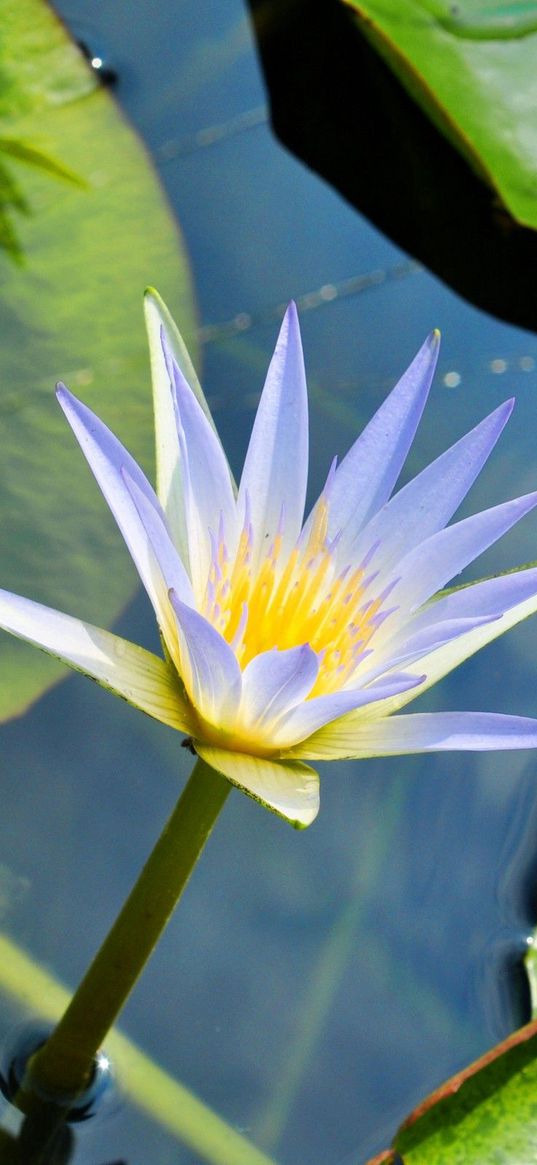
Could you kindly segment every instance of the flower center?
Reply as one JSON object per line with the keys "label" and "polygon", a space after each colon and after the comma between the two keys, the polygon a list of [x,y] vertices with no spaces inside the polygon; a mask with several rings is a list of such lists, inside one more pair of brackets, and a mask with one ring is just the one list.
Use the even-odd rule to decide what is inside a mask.
{"label": "flower center", "polygon": [[247,519],[241,533],[235,557],[230,559],[222,532],[213,541],[213,552],[202,612],[233,648],[242,669],[257,655],[272,648],[288,649],[307,643],[319,656],[319,675],[310,696],[325,694],[341,689],[351,678],[358,665],[371,650],[368,645],[376,629],[390,612],[380,610],[386,594],[367,599],[366,592],[375,575],[365,576],[371,552],[359,567],[346,566],[337,572],[335,554],[337,539],[327,542],[328,505],[322,496],[317,504],[307,544],[296,546],[282,563],[282,535],[278,532],[256,570],[252,569],[252,529]]}

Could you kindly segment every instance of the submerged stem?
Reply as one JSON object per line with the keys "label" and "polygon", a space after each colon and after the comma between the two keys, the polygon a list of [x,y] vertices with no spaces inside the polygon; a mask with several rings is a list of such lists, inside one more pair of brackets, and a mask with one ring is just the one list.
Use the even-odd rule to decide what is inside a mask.
{"label": "submerged stem", "polygon": [[199,759],[172,814],[120,913],[53,1033],[31,1060],[23,1088],[51,1097],[75,1097],[88,1086],[96,1054],[150,956],[180,897],[231,788],[224,778]]}

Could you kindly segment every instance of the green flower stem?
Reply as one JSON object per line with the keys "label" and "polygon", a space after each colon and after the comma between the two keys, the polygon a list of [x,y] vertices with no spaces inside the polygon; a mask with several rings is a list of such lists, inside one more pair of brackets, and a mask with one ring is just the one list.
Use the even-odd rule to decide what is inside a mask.
{"label": "green flower stem", "polygon": [[46,1043],[32,1058],[23,1089],[51,1097],[76,1097],[88,1085],[95,1056],[150,956],[180,897],[231,788],[222,776],[198,759],[190,778],[171,816],[118,917],[57,1026]]}

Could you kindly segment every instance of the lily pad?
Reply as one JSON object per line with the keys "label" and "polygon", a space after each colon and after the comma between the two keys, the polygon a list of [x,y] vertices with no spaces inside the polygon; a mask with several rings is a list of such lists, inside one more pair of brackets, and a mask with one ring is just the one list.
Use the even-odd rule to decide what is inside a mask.
{"label": "lily pad", "polygon": [[397,1134],[391,1148],[370,1161],[368,1165],[447,1165],[483,1165],[491,1161],[498,1165],[531,1165],[537,1161],[537,1023],[533,1022],[518,1031],[466,1069],[454,1076],[423,1102],[407,1119]]}
{"label": "lily pad", "polygon": [[537,75],[534,67],[537,51],[537,2],[509,4],[482,0],[370,0],[345,0],[356,14],[360,27],[428,116],[494,190],[517,222],[536,229],[537,225],[537,125],[535,117],[537,98]]}
{"label": "lily pad", "polygon": [[[0,163],[0,246],[7,250],[15,262],[22,263],[24,258],[17,236],[16,230],[12,220],[16,213],[25,215],[29,213],[29,208],[20,185],[17,183],[3,159]],[[83,182],[54,159],[19,139],[10,138],[0,139],[0,157],[13,157],[29,165],[37,167],[61,179],[72,182],[79,186],[84,186]]]}
{"label": "lily pad", "polygon": [[[117,530],[55,402],[54,383],[61,378],[107,421],[151,475],[153,471],[153,431],[149,367],[142,311],[144,286],[155,284],[167,300],[189,342],[195,325],[189,268],[180,234],[144,147],[57,18],[42,0],[0,0],[0,138],[23,143],[56,162],[59,174],[10,153],[9,165],[23,194],[26,213],[16,223],[25,266],[16,266],[5,251],[0,254],[0,585],[104,626],[112,624],[133,594],[138,581]],[[0,643],[0,720],[20,713],[64,673],[62,666],[3,634]],[[78,177],[80,185],[59,180],[61,170]]]}

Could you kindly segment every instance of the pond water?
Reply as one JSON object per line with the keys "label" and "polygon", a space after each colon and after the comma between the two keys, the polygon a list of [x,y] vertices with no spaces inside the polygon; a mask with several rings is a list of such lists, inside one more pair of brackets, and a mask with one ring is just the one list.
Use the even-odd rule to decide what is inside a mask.
{"label": "pond water", "polygon": [[[532,923],[530,883],[537,830],[534,753],[454,755],[321,765],[322,811],[311,830],[298,834],[234,791],[175,917],[123,1013],[121,1027],[142,1049],[281,1165],[358,1165],[386,1145],[401,1118],[423,1095],[527,1018],[528,998],[519,964]],[[434,326],[442,328],[443,344],[435,387],[406,470],[414,473],[509,395],[517,396],[516,412],[491,463],[472,491],[466,513],[537,487],[535,432],[537,338],[469,307],[383,237],[277,143],[268,126],[266,97],[244,8],[235,0],[160,1],[62,0],[57,8],[76,35],[117,72],[117,97],[147,143],[187,241],[199,309],[204,384],[234,469],[239,468],[278,324],[280,305],[294,296],[299,303],[311,396],[311,497],[317,496],[334,453],[343,453]],[[192,763],[177,737],[79,677],[70,676],[17,721],[1,726],[3,815],[0,819],[0,913],[9,933],[66,984],[76,985],[162,827]],[[474,708],[535,715],[536,620],[516,630],[473,659],[428,695],[429,708]],[[77,1133],[76,1165],[196,1165],[202,1158],[119,1095],[112,1110]],[[529,518],[477,564],[478,576],[536,558],[536,518]],[[153,614],[140,594],[114,628],[128,638],[154,646]],[[6,1032],[14,1018],[8,1009],[1,1022]]]}

